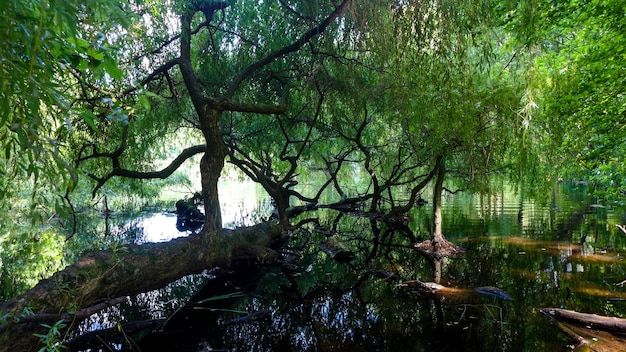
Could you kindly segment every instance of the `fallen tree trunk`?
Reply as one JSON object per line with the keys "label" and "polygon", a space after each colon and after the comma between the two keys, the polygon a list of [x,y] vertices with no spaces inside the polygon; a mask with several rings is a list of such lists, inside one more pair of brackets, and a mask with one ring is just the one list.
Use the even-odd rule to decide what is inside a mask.
{"label": "fallen tree trunk", "polygon": [[556,308],[544,308],[539,311],[547,316],[556,320],[587,326],[594,329],[617,333],[626,334],[626,319],[613,317],[602,316],[594,314],[582,313],[574,311]]}
{"label": "fallen tree trunk", "polygon": [[[35,287],[12,299],[0,304],[0,315],[6,317],[0,324],[0,352],[9,351],[37,351],[39,342],[33,333],[44,334],[48,332],[40,324],[56,319],[64,320],[70,330],[80,317],[67,312],[79,312],[102,301],[157,289],[184,276],[201,272],[205,269],[217,266],[228,266],[233,260],[253,257],[268,261],[275,260],[275,253],[267,248],[281,235],[278,225],[273,223],[264,223],[255,226],[233,230],[222,230],[221,235],[203,233],[162,243],[132,244],[97,252],[86,256],[47,279],[40,281]],[[46,320],[34,319],[38,314]]]}
{"label": "fallen tree trunk", "polygon": [[[550,309],[541,309],[541,312],[551,318],[555,319],[556,326],[569,338],[575,342],[573,346],[568,346],[568,350],[579,351],[607,352],[620,351],[626,351],[626,340],[624,339],[623,330],[618,333],[613,333],[604,329],[592,328],[590,323],[606,318],[611,319],[619,319],[589,314],[580,313],[573,311],[569,311],[561,309]],[[595,325],[597,327],[606,327],[605,324]]]}

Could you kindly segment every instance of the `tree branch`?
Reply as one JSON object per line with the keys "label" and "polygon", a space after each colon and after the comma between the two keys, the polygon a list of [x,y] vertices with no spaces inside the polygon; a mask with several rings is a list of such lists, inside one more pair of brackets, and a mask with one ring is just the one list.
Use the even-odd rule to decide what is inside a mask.
{"label": "tree branch", "polygon": [[81,320],[90,316],[104,309],[127,301],[129,297],[123,296],[113,299],[109,299],[97,304],[81,309],[74,313],[64,313],[60,314],[50,313],[43,313],[28,315],[19,315],[15,318],[21,323],[37,322],[38,323],[54,322],[60,320],[64,320],[65,322],[69,322],[73,320]]}
{"label": "tree branch", "polygon": [[205,152],[206,148],[206,145],[197,145],[185,149],[166,167],[158,171],[149,171],[145,172],[129,170],[119,167],[119,156],[109,154],[105,156],[110,157],[114,166],[113,170],[103,178],[99,178],[93,175],[87,175],[98,182],[92,193],[94,196],[101,187],[111,178],[117,176],[138,179],[164,179],[170,176],[174,172],[187,160],[197,154]]}
{"label": "tree branch", "polygon": [[272,52],[263,58],[251,64],[242,70],[233,80],[230,84],[228,89],[224,96],[225,98],[230,99],[234,94],[244,80],[257,70],[269,64],[279,57],[285,56],[300,49],[314,37],[324,32],[331,23],[344,12],[345,12],[351,2],[350,0],[344,0],[341,4],[336,7],[334,11],[317,26],[304,33],[298,40],[291,44],[273,52]]}
{"label": "tree branch", "polygon": [[231,101],[227,99],[219,98],[211,98],[206,101],[213,107],[218,110],[227,111],[231,111],[247,113],[270,114],[277,114],[286,112],[288,108],[287,104],[272,105],[239,103]]}

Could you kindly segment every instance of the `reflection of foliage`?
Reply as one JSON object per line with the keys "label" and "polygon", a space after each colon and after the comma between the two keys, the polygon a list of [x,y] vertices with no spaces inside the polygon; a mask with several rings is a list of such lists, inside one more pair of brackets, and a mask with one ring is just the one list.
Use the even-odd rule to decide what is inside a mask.
{"label": "reflection of foliage", "polygon": [[115,327],[118,322],[135,321],[164,318],[172,314],[182,307],[197,290],[211,278],[206,275],[191,275],[182,278],[168,285],[161,289],[139,294],[131,297],[127,303],[120,304],[119,306],[111,307],[91,316],[83,321],[78,328],[78,333],[82,333],[96,329]]}
{"label": "reflection of foliage", "polygon": [[[323,232],[300,232],[281,250],[290,264],[283,269],[271,271],[257,284],[255,294],[244,298],[231,307],[236,310],[254,311],[270,309],[273,323],[225,324],[222,340],[225,347],[244,350],[273,349],[313,349],[328,343],[334,348],[357,350],[427,350],[447,348],[454,350],[495,350],[504,351],[559,350],[569,342],[535,307],[568,305],[574,309],[618,316],[626,313],[619,305],[607,303],[606,297],[622,297],[620,292],[607,277],[625,278],[626,270],[612,262],[593,260],[597,248],[613,248],[621,254],[623,246],[620,239],[602,224],[607,221],[607,211],[601,208],[585,215],[585,219],[593,219],[593,224],[585,221],[573,228],[573,237],[568,241],[555,241],[561,228],[566,226],[584,199],[573,195],[571,204],[564,196],[573,189],[553,193],[556,197],[550,207],[537,207],[527,213],[527,224],[520,224],[517,212],[519,201],[507,193],[504,207],[485,203],[483,211],[473,211],[476,200],[464,194],[450,201],[444,229],[467,250],[463,255],[447,259],[444,269],[444,283],[454,292],[441,298],[443,313],[443,330],[438,330],[436,308],[428,298],[396,285],[398,279],[384,280],[365,275],[366,268],[375,268],[398,274],[400,278],[429,280],[432,274],[430,265],[407,242],[407,237],[397,233],[389,234],[382,223],[376,255],[371,259],[367,254],[374,249],[375,237],[369,230],[369,219],[350,216],[333,217],[330,213],[320,214],[318,228],[337,231],[358,255],[348,264],[337,263],[322,253],[316,245],[328,235]],[[506,291],[514,300],[508,301],[480,294],[473,289],[479,286],[496,286]],[[576,243],[587,230],[599,233],[583,248]],[[414,219],[415,225],[424,226],[429,222]],[[543,218],[551,219],[544,228]],[[539,224],[533,225],[531,219],[539,219]],[[562,210],[554,215],[556,205]],[[225,313],[224,322],[231,316]],[[414,216],[425,216],[418,212]]]}
{"label": "reflection of foliage", "polygon": [[37,230],[25,225],[14,233],[2,234],[0,245],[1,250],[0,255],[0,300],[7,299],[24,290],[35,285],[38,281],[61,269],[65,264],[64,259],[65,255],[63,242],[64,237],[51,229],[40,233],[33,233]]}

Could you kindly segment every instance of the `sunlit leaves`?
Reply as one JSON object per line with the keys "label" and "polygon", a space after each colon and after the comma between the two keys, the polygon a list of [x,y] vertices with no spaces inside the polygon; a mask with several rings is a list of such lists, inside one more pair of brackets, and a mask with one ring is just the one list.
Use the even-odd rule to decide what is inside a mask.
{"label": "sunlit leaves", "polygon": [[543,94],[542,98],[544,117],[541,123],[553,137],[547,140],[553,151],[558,150],[563,157],[557,162],[563,162],[560,177],[589,179],[602,188],[606,187],[615,196],[625,188],[623,161],[625,157],[626,123],[626,82],[623,78],[626,67],[626,38],[623,27],[623,15],[626,10],[622,1],[601,0],[582,3],[577,1],[552,3],[541,12],[547,26],[542,31],[543,38],[541,50],[535,62]]}
{"label": "sunlit leaves", "polygon": [[388,40],[389,35],[376,39],[380,51],[388,51],[396,54],[389,57],[388,84],[389,104],[380,118],[401,124],[404,134],[404,143],[410,144],[415,152],[412,162],[417,163],[432,164],[438,155],[446,156],[451,173],[460,183],[462,188],[470,187],[481,191],[489,189],[487,175],[504,172],[502,167],[508,160],[506,150],[514,146],[516,134],[511,133],[517,129],[515,115],[520,100],[520,87],[505,66],[511,55],[499,42],[504,30],[500,24],[498,10],[481,3],[458,4],[425,1],[397,7],[394,19],[388,26],[397,40]]}
{"label": "sunlit leaves", "polygon": [[[69,118],[72,113],[71,97],[73,80],[68,73],[72,69],[96,71],[98,67],[112,79],[122,78],[114,58],[108,54],[106,41],[102,35],[94,37],[93,41],[81,31],[90,27],[89,20],[120,15],[122,8],[109,1],[92,0],[80,5],[70,2],[48,1],[13,1],[5,3],[6,7],[0,17],[0,32],[5,33],[0,40],[3,49],[0,53],[0,99],[3,103],[0,109],[1,122],[0,126],[1,136],[0,144],[6,164],[6,171],[14,176],[35,177],[41,182],[50,182],[51,187],[61,185],[54,179],[68,175],[74,180],[73,169],[60,153],[59,142],[54,135],[64,128],[71,132],[75,131]],[[83,113],[84,121],[93,128],[93,118]],[[51,167],[48,162],[54,162],[59,167]]]}

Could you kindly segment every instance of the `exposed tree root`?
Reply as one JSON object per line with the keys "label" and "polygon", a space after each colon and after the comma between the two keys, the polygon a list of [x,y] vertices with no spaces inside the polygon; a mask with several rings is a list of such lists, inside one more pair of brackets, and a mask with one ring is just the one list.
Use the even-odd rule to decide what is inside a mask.
{"label": "exposed tree root", "polygon": [[432,240],[426,240],[422,242],[413,245],[418,249],[417,250],[429,258],[434,259],[440,259],[452,256],[463,252],[464,249],[444,239],[445,240],[436,242]]}

